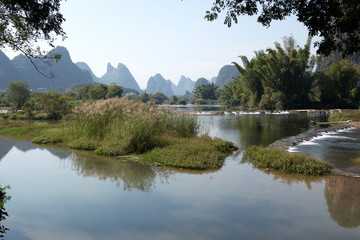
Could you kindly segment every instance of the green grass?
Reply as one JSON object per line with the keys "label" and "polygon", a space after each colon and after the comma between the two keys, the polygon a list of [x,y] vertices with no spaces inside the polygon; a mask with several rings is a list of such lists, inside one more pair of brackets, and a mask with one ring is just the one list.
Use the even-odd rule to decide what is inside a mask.
{"label": "green grass", "polygon": [[353,111],[347,111],[339,113],[334,113],[330,115],[329,120],[331,122],[344,121],[349,120],[356,121],[360,121],[360,112],[359,110],[355,110]]}
{"label": "green grass", "polygon": [[74,112],[60,123],[55,124],[31,122],[9,122],[0,128],[0,135],[7,136],[21,136],[32,138],[35,144],[58,144],[69,148],[93,151],[97,154],[109,156],[141,156],[141,160],[150,164],[195,169],[215,169],[221,167],[226,157],[237,149],[232,143],[204,136],[197,136],[199,128],[196,117],[182,114],[173,114],[168,111],[146,104],[135,102],[122,98],[116,98],[83,104],[74,108]]}
{"label": "green grass", "polygon": [[360,166],[360,157],[356,157],[358,158],[354,158],[350,160],[352,162],[356,164],[359,164]]}
{"label": "green grass", "polygon": [[46,135],[53,135],[57,132],[59,131],[58,126],[44,122],[39,122],[19,121],[9,121],[1,122],[0,125],[0,136],[11,137],[24,138],[31,139],[35,137]]}
{"label": "green grass", "polygon": [[194,169],[217,169],[221,167],[226,157],[238,148],[233,143],[217,139],[213,139],[208,136],[202,136],[200,137],[185,139],[176,139],[173,143],[166,147],[162,148],[156,148],[144,154],[140,158],[140,160],[147,163],[158,166],[167,166]]}
{"label": "green grass", "polygon": [[327,163],[318,160],[312,157],[300,154],[290,153],[284,150],[278,149],[272,149],[264,147],[254,146],[248,148],[244,157],[245,161],[251,162],[255,167],[260,168],[271,168],[285,172],[294,173],[317,176],[329,175],[332,172],[333,166]]}

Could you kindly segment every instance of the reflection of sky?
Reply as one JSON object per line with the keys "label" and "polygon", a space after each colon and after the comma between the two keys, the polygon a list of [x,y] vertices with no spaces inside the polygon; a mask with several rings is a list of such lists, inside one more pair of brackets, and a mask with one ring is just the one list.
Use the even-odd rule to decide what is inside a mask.
{"label": "reflection of sky", "polygon": [[[306,183],[293,176],[287,180],[286,175],[277,175],[255,169],[250,165],[240,163],[241,155],[228,160],[222,169],[203,174],[172,172],[165,181],[157,173],[153,179],[153,187],[148,191],[141,191],[136,188],[125,191],[109,179],[103,180],[96,176],[97,164],[87,165],[93,167],[92,175],[84,177],[74,165],[74,158],[69,157],[62,160],[46,149],[38,148],[24,152],[12,147],[0,163],[0,176],[1,184],[10,184],[12,189],[8,191],[13,198],[5,205],[11,216],[3,223],[10,229],[6,235],[6,239],[160,239],[339,239],[357,239],[360,235],[360,228],[345,229],[332,220],[324,196],[326,179],[318,178],[314,182],[310,177]],[[214,124],[211,129],[225,135],[228,140],[238,141],[237,131],[228,128],[218,127]],[[121,174],[128,173],[127,177],[133,177],[131,169],[122,169]],[[158,173],[157,167],[151,170]],[[96,159],[87,158],[88,162]],[[86,165],[75,165],[80,167]],[[331,204],[336,205],[335,201]]]}

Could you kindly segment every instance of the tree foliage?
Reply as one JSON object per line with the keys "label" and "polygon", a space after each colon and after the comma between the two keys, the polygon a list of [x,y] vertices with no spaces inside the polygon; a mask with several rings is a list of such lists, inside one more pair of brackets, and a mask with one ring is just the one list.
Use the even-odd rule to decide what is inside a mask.
{"label": "tree foliage", "polygon": [[289,109],[315,107],[322,107],[333,108],[337,107],[346,108],[355,108],[359,107],[360,101],[360,91],[359,84],[360,80],[359,69],[348,61],[334,62],[325,73],[314,71],[315,63],[315,57],[310,54],[310,49],[311,39],[310,37],[304,47],[300,48],[296,46],[295,41],[292,37],[284,38],[284,44],[275,43],[275,49],[270,48],[265,51],[257,51],[255,57],[249,61],[246,57],[241,56],[242,66],[234,62],[241,75],[235,77],[234,82],[227,84],[221,91],[220,99],[226,104],[237,105],[247,108],[276,109]]}
{"label": "tree foliage", "polygon": [[[0,186],[0,224],[1,222],[1,221],[5,220],[8,215],[8,214],[5,209],[4,205],[5,203],[9,198],[10,197],[6,195],[6,191],[5,190],[9,187],[4,187],[6,188]],[[5,237],[2,235],[9,229],[2,225],[0,225],[0,238],[1,238]]]}
{"label": "tree foliage", "polygon": [[77,99],[82,100],[87,100],[91,99],[93,100],[106,99],[116,97],[121,97],[123,93],[124,89],[120,86],[116,85],[112,85],[108,86],[104,84],[99,84],[94,86],[90,84],[86,85],[75,89],[75,94]]}
{"label": "tree foliage", "polygon": [[359,86],[360,82],[360,66],[356,67],[347,60],[335,62],[327,69],[326,73],[319,73],[318,78],[317,86],[319,91],[319,96],[320,100],[324,106],[335,108],[357,108],[360,102],[360,90]]}
{"label": "tree foliage", "polygon": [[230,27],[233,22],[238,23],[238,17],[242,15],[258,15],[257,21],[268,28],[273,20],[282,20],[291,15],[295,15],[299,21],[307,27],[311,36],[319,36],[323,38],[320,43],[315,44],[319,46],[318,53],[329,55],[332,51],[337,50],[346,55],[352,55],[360,50],[360,5],[358,0],[328,0],[324,1],[320,0],[216,0],[213,5],[210,11],[207,11],[205,18],[210,21],[216,20],[222,11],[226,11],[224,23]]}
{"label": "tree foliage", "polygon": [[60,7],[60,0],[29,0],[25,1],[21,0],[0,0],[0,48],[9,47],[16,51],[20,51],[29,58],[32,57],[42,57],[46,54],[38,48],[36,48],[32,45],[39,40],[45,40],[50,46],[54,47],[52,44],[57,34],[64,38],[66,37],[65,33],[62,28],[61,25],[65,20],[63,16],[59,11]]}
{"label": "tree foliage", "polygon": [[16,109],[21,109],[21,108],[28,99],[30,95],[30,90],[29,92],[28,86],[25,82],[19,81],[17,82],[9,82],[7,90],[5,96],[13,107]]}
{"label": "tree foliage", "polygon": [[73,100],[72,98],[65,95],[62,95],[54,91],[47,93],[37,93],[30,99],[25,103],[23,108],[30,118],[33,117],[33,111],[42,111],[47,114],[47,119],[53,119],[57,120],[70,113],[72,108],[69,102]]}
{"label": "tree foliage", "polygon": [[196,86],[194,90],[193,91],[195,100],[196,99],[202,99],[206,100],[210,99],[211,100],[215,100],[219,97],[217,97],[217,92],[218,86],[213,83],[208,83],[210,84],[204,84]]}

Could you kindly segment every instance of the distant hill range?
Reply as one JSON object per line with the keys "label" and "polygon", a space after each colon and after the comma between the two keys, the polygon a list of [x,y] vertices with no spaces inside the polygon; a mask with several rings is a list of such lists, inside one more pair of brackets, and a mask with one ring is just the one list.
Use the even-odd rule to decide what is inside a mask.
{"label": "distant hill range", "polygon": [[175,95],[183,95],[187,92],[185,91],[192,92],[194,88],[195,82],[189,78],[182,75],[178,83],[178,85],[173,84],[172,87],[172,89]]}
{"label": "distant hill range", "polygon": [[[23,81],[27,83],[30,89],[37,91],[46,91],[55,89],[59,90],[71,89],[88,84],[102,83],[107,85],[115,83],[131,91],[132,88],[136,92],[142,92],[138,84],[128,68],[120,62],[115,69],[109,62],[107,66],[107,71],[102,77],[98,77],[94,74],[89,66],[84,62],[73,63],[68,50],[64,47],[60,46],[49,52],[48,56],[50,57],[56,54],[60,54],[62,58],[57,62],[52,58],[48,58],[44,60],[38,59],[32,59],[33,63],[24,55],[19,55],[11,60],[0,50],[0,89],[3,90],[7,88],[9,82],[14,81]],[[200,78],[196,82],[189,78],[182,75],[177,85],[170,81],[165,79],[161,74],[157,74],[149,78],[146,90],[147,93],[153,93],[160,92],[170,97],[174,95],[183,95],[187,92],[193,92],[195,86],[202,84],[215,83],[221,88],[235,76],[240,74],[233,65],[225,65],[219,72],[218,76],[210,79]]]}
{"label": "distant hill range", "polygon": [[0,89],[6,89],[8,85],[9,82],[17,81],[21,81],[25,78],[21,72],[14,66],[10,60],[4,53],[0,51]]}
{"label": "distant hill range", "polygon": [[149,78],[147,85],[147,87],[145,91],[148,93],[153,93],[160,92],[169,97],[175,95],[173,89],[172,90],[173,84],[170,80],[165,80],[162,75],[158,73],[154,76]]}
{"label": "distant hill range", "polygon": [[[74,84],[89,83],[94,83],[89,72],[80,70],[72,61],[69,53],[65,47],[57,47],[48,53],[48,58],[56,54],[60,54],[61,58],[57,63],[55,59],[51,58],[41,60],[39,59],[32,59],[34,65],[25,55],[19,55],[12,60],[11,61],[12,66],[21,74],[21,77],[17,77],[16,81],[23,81],[27,83],[30,89],[37,90],[48,90],[68,87]],[[0,86],[1,88],[8,87],[7,86]],[[33,65],[37,66],[38,70]]]}

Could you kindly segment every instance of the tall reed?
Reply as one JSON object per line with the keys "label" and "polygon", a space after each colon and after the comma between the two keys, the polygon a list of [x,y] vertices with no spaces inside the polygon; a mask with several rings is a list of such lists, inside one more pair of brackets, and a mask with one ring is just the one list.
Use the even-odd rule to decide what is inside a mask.
{"label": "tall reed", "polygon": [[[166,145],[166,136],[185,137],[195,136],[198,129],[197,121],[195,117],[172,114],[168,111],[146,104],[132,101],[125,98],[111,98],[113,99],[101,100],[90,103],[85,103],[75,108],[72,120],[70,122],[71,127],[69,133],[73,137],[74,141],[70,146],[77,146],[80,148],[86,148],[86,144],[83,144],[85,138],[90,142],[97,141],[101,142],[100,148],[97,152],[102,154],[115,155],[133,153],[143,153],[155,147],[160,147]],[[81,144],[76,143],[81,139]]]}

